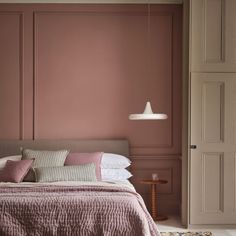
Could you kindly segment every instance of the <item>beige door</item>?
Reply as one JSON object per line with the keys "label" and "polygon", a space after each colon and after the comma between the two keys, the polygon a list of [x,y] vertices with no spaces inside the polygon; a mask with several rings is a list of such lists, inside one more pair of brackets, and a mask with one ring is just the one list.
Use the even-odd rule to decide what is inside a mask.
{"label": "beige door", "polygon": [[192,73],[191,78],[191,144],[196,145],[196,149],[191,149],[190,162],[190,224],[236,224],[236,73]]}

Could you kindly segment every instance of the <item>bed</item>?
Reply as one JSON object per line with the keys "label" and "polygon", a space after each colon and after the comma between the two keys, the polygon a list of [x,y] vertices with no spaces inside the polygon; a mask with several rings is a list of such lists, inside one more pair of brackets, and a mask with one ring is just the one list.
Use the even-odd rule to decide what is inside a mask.
{"label": "bed", "polygon": [[[42,182],[38,183],[27,182],[15,183],[10,183],[0,182],[0,235],[14,236],[33,235],[55,235],[68,236],[79,235],[84,236],[105,235],[152,236],[158,236],[160,235],[155,223],[148,212],[142,198],[135,190],[132,184],[128,181],[59,181],[46,183]],[[10,155],[15,155],[20,154],[20,148],[26,148],[46,150],[56,150],[64,148],[74,152],[95,152],[100,151],[120,154],[128,157],[129,149],[127,140],[56,140],[16,141],[0,141],[0,158]]]}

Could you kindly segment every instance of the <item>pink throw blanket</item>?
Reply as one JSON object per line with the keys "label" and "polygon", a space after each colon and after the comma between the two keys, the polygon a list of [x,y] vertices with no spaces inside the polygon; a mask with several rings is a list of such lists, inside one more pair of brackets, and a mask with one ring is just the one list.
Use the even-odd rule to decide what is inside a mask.
{"label": "pink throw blanket", "polygon": [[109,236],[158,236],[160,235],[155,224],[147,210],[145,205],[140,195],[133,191],[126,188],[102,186],[78,186],[74,187],[64,186],[46,186],[25,187],[0,187],[0,236],[21,236],[32,235],[37,236],[41,235],[50,236],[98,236],[102,235]]}

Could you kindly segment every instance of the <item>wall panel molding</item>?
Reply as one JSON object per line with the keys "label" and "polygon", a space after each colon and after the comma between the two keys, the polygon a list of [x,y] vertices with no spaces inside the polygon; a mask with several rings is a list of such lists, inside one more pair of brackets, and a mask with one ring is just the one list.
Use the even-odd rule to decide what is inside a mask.
{"label": "wall panel molding", "polygon": [[[219,213],[224,212],[224,190],[223,192],[224,186],[224,153],[213,153],[207,152],[209,153],[203,153],[202,156],[202,212],[207,213]],[[212,198],[213,194],[215,198]]]}
{"label": "wall panel molding", "polygon": [[202,88],[202,122],[203,120],[202,129],[202,141],[206,143],[223,143],[224,141],[224,136],[225,130],[224,130],[225,102],[225,83],[220,81],[207,81],[203,83]]}
{"label": "wall panel molding", "polygon": [[37,32],[36,15],[34,11],[33,16],[33,139],[35,140],[37,137],[37,129],[36,125],[37,121],[37,115],[36,117],[37,111],[37,105],[36,107],[37,99]]}
{"label": "wall panel molding", "polygon": [[20,13],[20,35],[20,39],[19,39],[21,47],[20,48],[20,56],[19,60],[20,66],[20,97],[19,101],[20,105],[20,129],[19,134],[20,132],[19,139],[24,139],[24,13]]}
{"label": "wall panel molding", "polygon": [[224,42],[225,34],[225,24],[224,26],[225,18],[225,0],[204,0],[203,12],[204,32],[204,59],[205,63],[221,63],[225,62],[225,46]]}
{"label": "wall panel molding", "polygon": [[[97,10],[92,9],[91,11],[87,10],[80,10],[76,9],[72,10],[65,10],[61,11],[55,10],[40,10],[34,11],[34,116],[33,121],[34,125],[34,139],[40,138],[38,134],[38,113],[37,109],[38,93],[38,66],[37,68],[38,60],[38,21],[39,17],[46,15],[64,15],[62,16],[68,15],[68,16],[76,14],[104,14],[104,12],[110,15],[115,14],[128,15],[132,14],[137,15],[141,14],[145,16],[147,12],[139,9],[134,11],[132,10],[117,10],[113,8],[108,10]],[[171,31],[171,57],[170,55],[171,61],[171,84],[170,89],[171,89],[170,93],[171,99],[170,97],[171,102],[170,107],[171,114],[169,119],[171,119],[170,124],[170,130],[169,139],[168,143],[158,144],[153,145],[148,144],[136,145],[132,145],[131,141],[131,152],[136,154],[143,153],[158,153],[160,149],[170,150],[170,148],[174,150],[176,146],[174,138],[174,123],[173,118],[174,120],[174,98],[173,94],[174,94],[173,88],[174,72],[173,64],[174,44],[175,40],[174,37],[174,20],[177,16],[174,11],[169,11],[163,12],[152,9],[152,16],[165,16],[170,17],[170,21],[171,23],[170,27]]]}
{"label": "wall panel molding", "polygon": [[132,155],[129,157],[133,160],[172,160],[181,161],[181,154],[158,154],[154,155],[139,155],[141,156],[136,155]]}

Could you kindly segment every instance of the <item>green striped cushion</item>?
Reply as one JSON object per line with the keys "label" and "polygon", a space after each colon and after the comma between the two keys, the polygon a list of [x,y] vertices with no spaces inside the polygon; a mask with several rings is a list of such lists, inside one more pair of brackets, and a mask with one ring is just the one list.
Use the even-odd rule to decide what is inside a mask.
{"label": "green striped cushion", "polygon": [[38,150],[24,149],[22,153],[22,159],[35,159],[33,166],[34,168],[41,167],[59,166],[63,166],[66,158],[70,151],[66,150],[52,151]]}
{"label": "green striped cushion", "polygon": [[67,181],[96,181],[96,168],[93,162],[92,164],[88,164],[75,166],[52,167],[43,167],[35,168],[36,177],[36,181],[39,182],[46,182]]}
{"label": "green striped cushion", "polygon": [[[64,163],[66,158],[69,153],[69,151],[65,150],[53,151],[39,150],[23,149],[22,154],[22,159],[32,159],[34,158],[35,160],[32,167],[36,168],[39,167],[59,166],[64,166]],[[35,173],[33,169],[31,168],[27,175],[25,176],[24,181],[29,182],[34,182],[35,180]]]}

